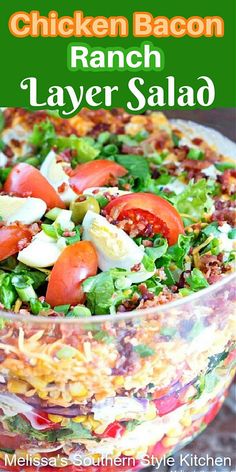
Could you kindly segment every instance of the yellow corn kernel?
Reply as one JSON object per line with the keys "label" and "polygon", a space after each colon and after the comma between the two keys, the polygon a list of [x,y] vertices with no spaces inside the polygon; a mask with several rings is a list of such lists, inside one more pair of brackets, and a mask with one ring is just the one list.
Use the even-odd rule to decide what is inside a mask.
{"label": "yellow corn kernel", "polygon": [[122,452],[122,454],[126,456],[135,456],[137,452],[137,450],[133,449],[129,449]]}
{"label": "yellow corn kernel", "polygon": [[124,382],[124,378],[121,376],[117,376],[114,381],[115,385],[118,386],[122,386]]}
{"label": "yellow corn kernel", "polygon": [[176,426],[176,427],[170,429],[166,434],[169,438],[178,438],[182,433],[182,428],[180,426]]}
{"label": "yellow corn kernel", "polygon": [[86,396],[88,393],[87,389],[82,385],[78,383],[72,383],[69,385],[69,389],[72,396],[79,397],[86,397]]}
{"label": "yellow corn kernel", "polygon": [[181,420],[180,423],[185,427],[190,427],[192,423],[192,420],[190,415],[189,414],[185,414]]}
{"label": "yellow corn kernel", "polygon": [[93,416],[89,416],[88,419],[89,422],[92,428],[93,429],[94,429],[100,426],[101,424],[101,422],[94,419]]}
{"label": "yellow corn kernel", "polygon": [[37,393],[40,398],[42,399],[46,399],[48,394],[47,393],[46,391],[38,391]]}
{"label": "yellow corn kernel", "polygon": [[148,406],[147,412],[146,413],[144,417],[145,420],[151,420],[155,419],[157,415],[156,408],[154,404],[155,403],[150,403]]}
{"label": "yellow corn kernel", "polygon": [[72,418],[72,421],[76,423],[80,423],[84,422],[87,418],[86,416],[81,416],[83,415]]}
{"label": "yellow corn kernel", "polygon": [[60,423],[63,419],[63,417],[58,415],[48,414],[48,418],[53,422],[56,423]]}
{"label": "yellow corn kernel", "polygon": [[99,461],[101,458],[101,454],[100,454],[96,453],[98,454],[92,454],[92,457],[95,461]]}
{"label": "yellow corn kernel", "polygon": [[179,442],[180,438],[174,437],[176,438],[170,437],[165,437],[162,441],[163,446],[167,448],[171,447],[175,445]]}
{"label": "yellow corn kernel", "polygon": [[19,394],[24,394],[27,392],[28,388],[28,386],[26,382],[19,380],[15,380],[13,379],[8,381],[8,388],[9,392]]}

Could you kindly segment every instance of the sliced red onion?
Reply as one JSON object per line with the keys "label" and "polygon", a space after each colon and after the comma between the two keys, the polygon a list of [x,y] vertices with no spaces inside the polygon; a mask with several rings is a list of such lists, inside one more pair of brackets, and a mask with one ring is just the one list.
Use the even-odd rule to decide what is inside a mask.
{"label": "sliced red onion", "polygon": [[30,405],[14,394],[4,393],[0,393],[0,407],[3,411],[6,416],[11,417],[21,413],[27,413],[32,412],[33,408]]}

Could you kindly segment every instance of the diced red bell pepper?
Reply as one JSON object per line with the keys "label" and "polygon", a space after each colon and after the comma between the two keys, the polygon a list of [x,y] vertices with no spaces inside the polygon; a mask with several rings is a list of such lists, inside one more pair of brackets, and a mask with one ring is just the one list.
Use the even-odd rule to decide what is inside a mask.
{"label": "diced red bell pepper", "polygon": [[171,395],[157,399],[154,400],[155,405],[158,411],[159,416],[163,416],[178,408],[181,404],[177,394],[176,393]]}
{"label": "diced red bell pepper", "polygon": [[125,427],[120,424],[120,423],[116,421],[107,426],[107,427],[103,433],[101,434],[97,434],[95,435],[101,438],[117,438],[121,437],[124,433],[125,431]]}

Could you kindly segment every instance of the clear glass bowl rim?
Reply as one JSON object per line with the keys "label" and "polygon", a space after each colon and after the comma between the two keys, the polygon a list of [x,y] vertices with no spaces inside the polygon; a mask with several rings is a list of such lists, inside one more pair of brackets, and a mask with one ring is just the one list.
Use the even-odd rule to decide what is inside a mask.
{"label": "clear glass bowl rim", "polygon": [[[229,283],[235,280],[236,282],[236,272],[234,272],[229,275],[224,277],[219,281],[206,288],[187,296],[171,302],[162,305],[158,305],[148,309],[133,310],[133,311],[111,315],[110,314],[104,315],[96,315],[89,317],[80,318],[72,317],[49,317],[37,315],[37,316],[32,315],[26,316],[0,310],[0,317],[8,321],[28,323],[33,324],[64,324],[71,324],[81,326],[92,323],[94,324],[98,323],[99,324],[106,322],[112,322],[116,323],[123,320],[130,320],[145,317],[152,315],[158,315],[158,313],[168,312],[170,310],[175,308],[182,309],[191,302],[195,303],[202,298],[206,298],[221,289]],[[235,292],[236,290],[236,284],[235,286]]]}

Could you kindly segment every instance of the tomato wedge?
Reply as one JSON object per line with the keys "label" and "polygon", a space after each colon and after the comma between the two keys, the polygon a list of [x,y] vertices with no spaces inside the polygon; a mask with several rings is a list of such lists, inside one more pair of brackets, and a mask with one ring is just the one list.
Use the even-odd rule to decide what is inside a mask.
{"label": "tomato wedge", "polygon": [[68,304],[75,305],[79,303],[83,303],[85,299],[81,284],[87,278],[97,274],[97,254],[92,244],[87,241],[81,241],[65,248],[53,268],[51,273],[46,295],[46,301],[53,307],[60,305]]}
{"label": "tomato wedge", "polygon": [[70,184],[74,191],[78,193],[81,193],[87,188],[95,186],[102,186],[108,184],[112,177],[119,177],[123,176],[127,174],[127,170],[123,167],[115,162],[103,159],[104,160],[98,160],[92,161],[79,165],[72,171],[70,180]]}
{"label": "tomato wedge", "polygon": [[12,170],[7,179],[4,185],[4,191],[8,193],[12,193],[18,196],[30,196],[40,198],[46,202],[48,208],[58,207],[61,208],[65,208],[65,204],[61,199],[54,188],[50,184],[45,177],[41,174],[39,170],[28,164],[24,163],[20,163],[15,166]]}
{"label": "tomato wedge", "polygon": [[166,200],[158,196],[148,193],[143,193],[139,192],[118,197],[112,200],[104,209],[105,214],[115,221],[121,221],[125,224],[122,225],[126,232],[130,233],[134,230],[136,230],[135,236],[141,235],[147,237],[151,237],[155,234],[160,233],[168,239],[169,245],[173,245],[177,242],[179,234],[184,233],[184,227],[180,216],[176,209]]}
{"label": "tomato wedge", "polygon": [[23,225],[17,224],[13,224],[8,226],[4,226],[0,228],[0,261],[1,261],[15,254],[25,247],[27,243],[31,241],[33,234],[31,230],[27,227]]}

